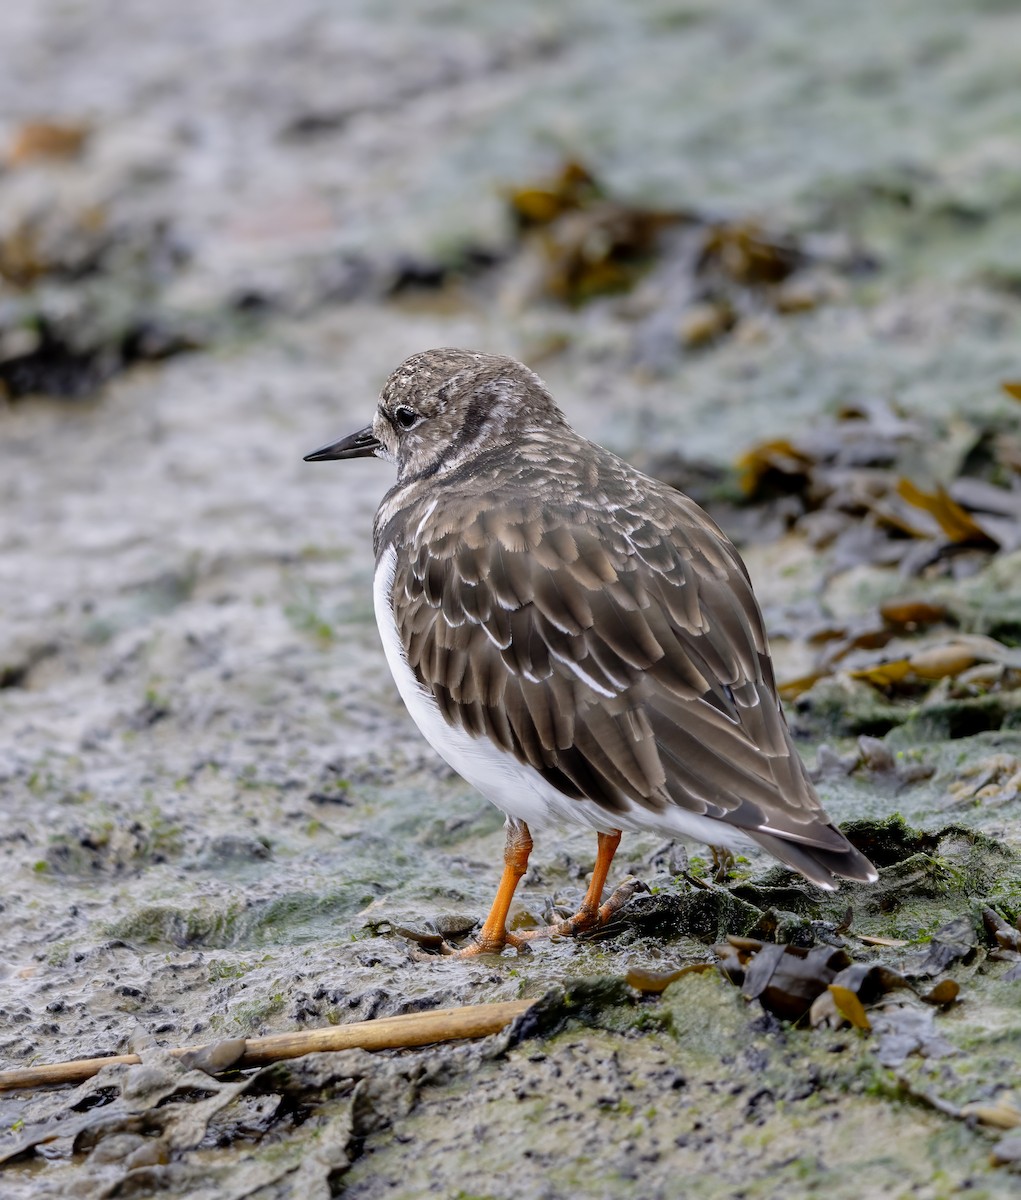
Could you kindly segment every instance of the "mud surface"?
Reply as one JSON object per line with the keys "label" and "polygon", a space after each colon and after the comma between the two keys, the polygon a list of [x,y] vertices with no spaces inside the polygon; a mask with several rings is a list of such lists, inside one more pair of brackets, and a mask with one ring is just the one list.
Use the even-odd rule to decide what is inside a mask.
{"label": "mud surface", "polygon": [[[0,1056],[5,1067],[138,1050],[142,1068],[112,1068],[76,1090],[0,1094],[4,1196],[480,1196],[676,1196],[681,1178],[704,1196],[1008,1196],[1018,1188],[1021,979],[980,915],[990,905],[1009,926],[1021,918],[1021,725],[1009,690],[890,721],[882,694],[824,680],[791,707],[828,808],[875,852],[882,882],[824,898],[763,859],[740,864],[726,887],[706,880],[705,849],[626,839],[614,868],[648,883],[608,938],[462,962],[422,955],[396,928],[464,935],[487,910],[501,862],[501,818],[443,767],[410,724],[387,673],[371,613],[370,517],[390,478],[385,463],[303,465],[301,454],[368,421],[383,378],[407,354],[437,344],[496,350],[533,361],[579,429],[639,462],[673,452],[723,465],[760,439],[789,435],[847,405],[880,399],[925,419],[1015,421],[1021,410],[998,386],[1021,373],[1021,197],[1016,120],[1018,16],[1010,5],[671,3],[489,6],[295,3],[71,4],[7,5],[0,31],[0,396]],[[566,156],[585,160],[618,198],[774,227],[819,254],[793,301],[748,304],[702,340],[667,249],[632,292],[572,308],[544,295],[507,212],[508,190],[555,171]],[[856,959],[917,967],[950,921],[965,947],[929,972],[961,983],[961,1002],[943,1010],[895,993],[874,1015],[872,1032],[785,1025],[714,973],[680,978],[660,997],[641,997],[622,982],[628,970],[706,961],[727,933],[799,942],[843,940]],[[477,1046],[321,1057],[220,1082],[167,1059],[160,1048],[522,996],[545,997],[541,1015]],[[906,588],[895,568],[863,566],[834,575],[803,538],[786,537],[743,547],[773,632],[781,678],[805,669],[804,604],[850,620]],[[584,830],[540,833],[514,919],[533,924],[579,899],[595,850]],[[974,632],[1021,605],[1018,553],[994,556],[968,579],[921,578],[910,589],[966,605]],[[85,130],[48,151],[25,127],[41,120]]]}

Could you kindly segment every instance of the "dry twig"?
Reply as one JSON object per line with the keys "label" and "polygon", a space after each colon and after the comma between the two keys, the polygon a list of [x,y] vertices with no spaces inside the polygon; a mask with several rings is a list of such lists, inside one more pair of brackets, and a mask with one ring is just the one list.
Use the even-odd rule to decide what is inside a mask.
{"label": "dry twig", "polygon": [[[241,1069],[255,1067],[316,1052],[357,1048],[371,1050],[408,1048],[447,1041],[482,1037],[497,1032],[530,1007],[534,1001],[520,1000],[437,1010],[251,1039],[239,1039],[238,1054],[230,1056],[220,1069]],[[127,1054],[30,1067],[0,1072],[0,1091],[14,1089],[83,1082],[98,1073],[102,1068],[115,1063],[138,1064],[141,1060],[138,1054]],[[210,1045],[173,1048],[168,1052],[175,1057],[195,1055],[211,1050]]]}

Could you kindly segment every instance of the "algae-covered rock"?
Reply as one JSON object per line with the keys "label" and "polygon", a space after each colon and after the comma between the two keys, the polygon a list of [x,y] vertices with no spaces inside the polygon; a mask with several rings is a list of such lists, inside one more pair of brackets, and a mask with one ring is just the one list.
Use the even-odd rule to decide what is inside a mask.
{"label": "algae-covered rock", "polygon": [[710,890],[694,889],[685,892],[663,891],[656,894],[639,894],[629,900],[623,914],[629,926],[641,934],[652,937],[689,938],[701,943],[712,944],[730,933],[743,934],[752,929],[761,917],[760,909],[725,887]]}
{"label": "algae-covered rock", "polygon": [[918,700],[889,700],[879,691],[867,684],[841,676],[823,678],[797,699],[795,724],[800,731],[820,739],[865,736],[881,737],[896,730],[891,745],[911,746],[921,743],[964,738],[995,730],[1013,730],[1021,728],[1021,696],[1016,690],[957,698]]}
{"label": "algae-covered rock", "polygon": [[515,1021],[508,1033],[508,1044],[516,1044],[527,1039],[552,1035],[570,1027],[615,1027],[629,1023],[629,1018],[620,1019],[615,1010],[622,1009],[629,1011],[634,1008],[634,998],[625,980],[617,976],[577,980],[568,989],[560,986],[549,990],[525,1013]]}
{"label": "algae-covered rock", "polygon": [[202,905],[188,909],[162,904],[140,908],[108,927],[111,936],[140,943],[163,943],[179,947],[198,945],[219,948],[235,944],[245,907],[240,901],[224,907]]}
{"label": "algae-covered rock", "polygon": [[964,738],[991,731],[1001,730],[1021,730],[1021,693],[1014,691],[928,702],[913,711],[898,733],[894,743],[903,742],[908,744]]}
{"label": "algae-covered rock", "polygon": [[844,676],[823,678],[797,699],[795,707],[795,727],[800,731],[820,739],[828,739],[863,735],[881,737],[908,719],[911,712],[910,706],[888,702],[872,687]]}
{"label": "algae-covered rock", "polygon": [[757,878],[734,885],[732,891],[749,903],[767,908],[779,904],[804,917],[840,922],[850,909],[855,932],[917,937],[963,913],[976,912],[982,898],[1011,896],[1018,890],[1021,867],[1018,854],[1001,841],[973,829],[953,824],[930,830],[912,828],[898,814],[888,818],[851,821],[842,827],[847,836],[879,869],[880,879],[872,885],[843,881],[838,893],[823,893],[809,887],[784,868],[774,866]]}

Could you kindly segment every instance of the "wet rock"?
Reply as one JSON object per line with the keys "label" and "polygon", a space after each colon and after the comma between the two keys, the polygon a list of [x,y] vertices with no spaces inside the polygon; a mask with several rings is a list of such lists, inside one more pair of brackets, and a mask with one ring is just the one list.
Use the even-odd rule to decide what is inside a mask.
{"label": "wet rock", "polygon": [[977,953],[978,935],[974,922],[970,916],[963,916],[946,923],[934,932],[927,950],[920,958],[914,960],[907,969],[907,973],[913,978],[933,977],[942,973],[958,962],[966,964],[972,961]]}
{"label": "wet rock", "polygon": [[206,337],[190,317],[171,310],[152,299],[163,283],[187,262],[187,252],[169,222],[160,219],[120,221],[99,204],[80,206],[41,203],[18,214],[16,206],[0,230],[0,272],[19,292],[0,308],[0,386],[13,398],[38,393],[75,397],[90,394],[115,373],[140,360],[157,361],[206,344]]}
{"label": "wet rock", "polygon": [[736,1054],[744,1042],[751,1019],[746,1003],[729,983],[716,974],[689,974],[670,985],[663,994],[661,1003],[668,1020],[668,1029],[695,1061],[713,1060],[720,1061],[729,1059]]}
{"label": "wet rock", "polygon": [[827,743],[823,743],[817,748],[816,763],[812,773],[813,780],[817,781],[828,776],[843,777],[851,774],[859,764],[861,756],[857,753],[852,753],[841,755]]}
{"label": "wet rock", "polygon": [[982,858],[989,860],[988,866],[994,869],[996,863],[1010,857],[1011,853],[1007,848],[988,836],[958,825],[947,825],[940,829],[930,831],[913,829],[898,815],[880,821],[868,820],[847,822],[843,829],[850,840],[878,866],[887,866],[902,862],[918,854],[947,854],[958,860],[973,859],[975,867],[982,870]]}
{"label": "wet rock", "polygon": [[[804,947],[812,947],[818,939],[818,927],[831,925],[825,922],[811,921],[799,914],[781,909],[765,908],[758,921],[747,931],[745,936]],[[838,938],[833,944],[839,944]]]}
{"label": "wet rock", "polygon": [[575,1026],[605,1027],[608,1022],[613,1028],[618,1024],[614,1015],[619,1008],[630,1014],[634,1007],[633,996],[625,979],[621,978],[579,979],[569,990],[559,987],[549,990],[523,1014],[514,1020],[505,1035],[496,1035],[501,1046],[511,1047],[522,1041],[549,1036]]}
{"label": "wet rock", "polygon": [[907,720],[910,712],[880,698],[870,687],[846,678],[823,678],[799,697],[795,703],[796,727],[808,730],[820,737],[855,736],[865,735],[880,738]]}
{"label": "wet rock", "polygon": [[182,948],[199,945],[210,947],[228,946],[236,941],[241,925],[243,908],[239,903],[219,910],[209,907],[200,907],[187,910],[168,905],[154,905],[141,908],[111,926],[112,933],[131,942],[168,944]]}
{"label": "wet rock", "polygon": [[639,894],[631,898],[619,915],[619,920],[643,936],[684,936],[706,944],[717,941],[728,933],[742,933],[754,926],[761,916],[760,910],[725,888],[711,891],[696,890],[686,893]]}
{"label": "wet rock", "polygon": [[1013,1133],[1001,1138],[994,1146],[991,1156],[993,1164],[997,1166],[1007,1166],[1017,1173],[1021,1173],[1021,1133]]}
{"label": "wet rock", "polygon": [[24,687],[29,681],[30,674],[36,666],[59,652],[59,648],[55,643],[46,641],[35,641],[22,646],[8,646],[3,650],[4,657],[0,662],[0,689],[9,688]]}
{"label": "wet rock", "polygon": [[240,834],[226,833],[211,840],[203,855],[203,861],[207,864],[264,861],[272,856],[272,849],[265,841]]}
{"label": "wet rock", "polygon": [[1021,695],[1016,693],[977,697],[927,705],[913,720],[919,735],[930,740],[968,737],[990,730],[1021,730]]}
{"label": "wet rock", "polygon": [[[818,911],[818,901],[805,886],[801,886],[793,873],[771,868],[756,880],[734,883],[729,889],[733,895],[768,912],[776,913],[775,926],[779,925],[781,921],[815,916]],[[766,924],[774,924],[767,917]],[[780,918],[779,913],[790,914]],[[734,929],[727,932],[739,932]]]}
{"label": "wet rock", "polygon": [[941,1059],[956,1053],[955,1047],[935,1029],[936,1015],[933,1010],[901,1005],[892,1005],[870,1014],[871,1025],[878,1040],[876,1053],[877,1059],[883,1066],[890,1068],[899,1067],[912,1053],[927,1058]]}

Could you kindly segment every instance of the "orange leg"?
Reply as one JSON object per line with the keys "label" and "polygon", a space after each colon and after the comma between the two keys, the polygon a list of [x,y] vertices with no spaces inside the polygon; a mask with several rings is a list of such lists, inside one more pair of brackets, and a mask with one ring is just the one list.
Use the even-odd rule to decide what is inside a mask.
{"label": "orange leg", "polygon": [[597,833],[597,854],[590,882],[578,913],[568,920],[579,926],[587,927],[599,921],[602,894],[611,865],[622,836],[619,830],[609,834]]}
{"label": "orange leg", "polygon": [[506,928],[507,916],[519,881],[526,871],[528,860],[533,844],[527,825],[522,821],[508,818],[504,857],[505,866],[497,893],[488,916],[475,942],[459,952],[445,947],[444,953],[464,957],[490,953],[500,953],[507,944],[519,946],[521,941],[517,936],[508,934]]}
{"label": "orange leg", "polygon": [[645,887],[638,881],[634,880],[619,887],[605,903],[601,903],[602,894],[611,864],[621,839],[621,830],[610,833],[597,833],[597,855],[591,879],[580,908],[574,916],[555,923],[543,929],[530,931],[517,935],[523,940],[529,940],[539,937],[574,935],[606,924],[631,896]]}

